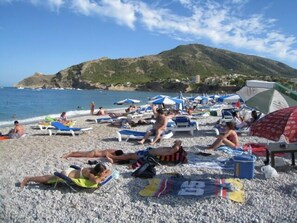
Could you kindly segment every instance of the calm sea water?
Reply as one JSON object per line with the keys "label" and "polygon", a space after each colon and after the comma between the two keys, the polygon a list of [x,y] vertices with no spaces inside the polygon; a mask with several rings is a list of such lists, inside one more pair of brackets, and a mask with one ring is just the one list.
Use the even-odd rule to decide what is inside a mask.
{"label": "calm sea water", "polygon": [[13,120],[19,120],[23,123],[29,123],[44,119],[47,116],[58,117],[62,111],[66,111],[69,117],[73,117],[86,114],[89,114],[90,104],[93,100],[96,105],[96,109],[101,106],[105,108],[121,108],[129,106],[127,105],[121,105],[123,106],[114,105],[114,102],[127,98],[131,98],[140,100],[142,104],[147,104],[149,98],[153,97],[160,94],[165,94],[169,96],[178,96],[178,93],[151,92],[129,91],[80,90],[58,90],[44,89],[40,90],[26,89],[20,89],[9,87],[0,88],[0,94],[1,98],[0,103],[0,126],[12,125]]}

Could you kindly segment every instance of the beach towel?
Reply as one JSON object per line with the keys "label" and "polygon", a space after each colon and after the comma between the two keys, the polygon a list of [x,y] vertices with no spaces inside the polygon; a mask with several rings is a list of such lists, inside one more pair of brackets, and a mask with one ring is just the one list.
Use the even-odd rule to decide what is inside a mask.
{"label": "beach towel", "polygon": [[[266,154],[266,145],[254,143],[248,143],[250,144],[245,144],[243,147],[244,152],[245,151],[248,151],[249,145],[251,145],[252,149],[252,153],[257,156],[264,156],[265,158]],[[275,153],[275,156],[281,156],[279,157],[286,155],[283,153]]]}
{"label": "beach towel", "polygon": [[215,150],[220,151],[222,151],[233,156],[242,155],[244,153],[245,153],[243,149],[242,148],[238,148],[234,149],[227,146],[221,146]]}
{"label": "beach towel", "polygon": [[218,169],[233,170],[234,168],[234,162],[232,158],[228,159],[221,159],[219,158],[215,159],[215,160],[211,158],[207,159],[201,159],[200,157],[196,156],[188,156],[188,164],[185,164],[191,167],[199,168],[203,168]]}
{"label": "beach towel", "polygon": [[5,140],[10,139],[9,136],[0,136],[0,140]]}
{"label": "beach towel", "polygon": [[241,203],[245,202],[245,197],[243,187],[243,185],[240,180],[236,179],[204,179],[186,178],[182,176],[177,176],[179,177],[159,178],[150,179],[148,185],[144,189],[139,192],[140,195],[146,197],[159,197],[168,194],[176,196],[182,196],[188,198],[195,198],[199,199],[215,197],[220,197]]}

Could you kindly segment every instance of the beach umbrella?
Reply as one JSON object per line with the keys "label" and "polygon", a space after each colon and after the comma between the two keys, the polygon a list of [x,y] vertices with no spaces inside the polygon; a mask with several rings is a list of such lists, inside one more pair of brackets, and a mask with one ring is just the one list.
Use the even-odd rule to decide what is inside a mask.
{"label": "beach umbrella", "polygon": [[187,100],[187,98],[183,96],[182,92],[180,91],[179,95],[173,98],[175,99],[179,99],[185,101]]}
{"label": "beach umbrella", "polygon": [[241,99],[239,95],[237,94],[230,94],[232,95],[228,95],[220,96],[217,101],[219,102],[223,102],[232,103],[237,102]]}
{"label": "beach umbrella", "polygon": [[284,135],[287,141],[291,143],[293,142],[297,142],[297,106],[281,109],[268,114],[251,125],[250,130],[250,135],[255,136],[261,137],[275,141],[279,141],[281,136]]}
{"label": "beach umbrella", "polygon": [[162,97],[164,98],[160,98],[149,102],[156,105],[157,104],[172,105],[178,104],[182,104],[183,102],[182,100],[178,99],[171,98],[167,97]]}
{"label": "beach umbrella", "polygon": [[202,96],[199,95],[193,99],[196,101],[198,101],[202,100]]}
{"label": "beach umbrella", "polygon": [[126,99],[113,103],[118,105],[129,104],[140,103],[140,100],[133,99],[127,98],[129,99]]}
{"label": "beach umbrella", "polygon": [[150,99],[150,100],[154,100],[162,98],[168,97],[170,96],[164,95],[157,95],[151,98]]}
{"label": "beach umbrella", "polygon": [[190,101],[194,101],[195,99],[195,97],[191,96],[190,97],[186,97],[186,100]]}
{"label": "beach umbrella", "polygon": [[246,105],[262,112],[263,113],[267,114],[274,111],[284,108],[297,105],[297,94],[293,92],[281,85],[275,82],[270,82],[262,81],[252,80],[246,82],[246,86],[245,86],[236,93],[241,96]]}

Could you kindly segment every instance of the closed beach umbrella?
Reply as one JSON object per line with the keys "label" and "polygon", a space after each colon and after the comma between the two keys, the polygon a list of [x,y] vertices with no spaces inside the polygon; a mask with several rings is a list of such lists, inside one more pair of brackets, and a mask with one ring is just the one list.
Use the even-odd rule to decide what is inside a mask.
{"label": "closed beach umbrella", "polygon": [[281,136],[284,135],[288,143],[297,142],[297,106],[281,109],[268,114],[254,123],[250,128],[250,135],[261,137],[275,141],[279,141]]}
{"label": "closed beach umbrella", "polygon": [[129,104],[140,103],[140,100],[132,99],[128,99],[130,98],[126,99],[113,103],[119,105],[125,104]]}
{"label": "closed beach umbrella", "polygon": [[287,108],[291,106],[297,106],[297,93],[291,92],[283,86],[279,84],[274,82],[258,81],[247,81],[246,86],[241,89],[237,92],[241,97],[247,106],[254,108],[266,114],[283,108]]}

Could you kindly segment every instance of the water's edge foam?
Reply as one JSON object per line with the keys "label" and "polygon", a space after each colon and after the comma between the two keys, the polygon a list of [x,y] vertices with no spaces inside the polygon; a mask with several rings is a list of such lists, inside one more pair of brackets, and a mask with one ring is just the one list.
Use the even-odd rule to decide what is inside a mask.
{"label": "water's edge foam", "polygon": [[[58,114],[49,114],[41,116],[17,120],[22,124],[33,124],[45,120],[46,117],[60,118],[60,113]],[[73,118],[78,117],[91,115],[90,112],[90,110],[77,110],[75,111],[67,111],[66,113],[68,118]],[[13,126],[13,121],[9,120],[11,121],[0,121],[0,127],[6,127]],[[112,108],[108,109],[105,109],[107,113],[108,112],[123,112],[123,108]]]}

